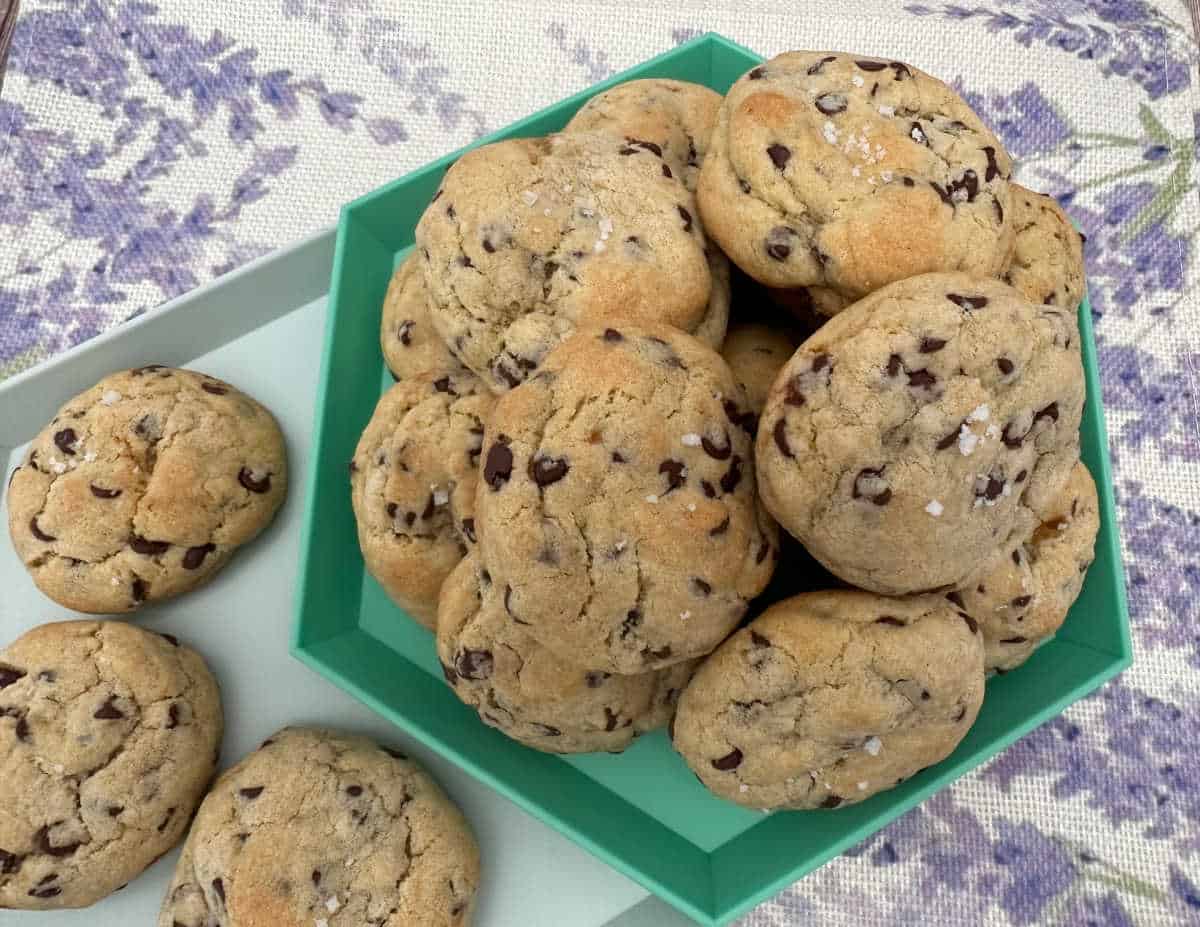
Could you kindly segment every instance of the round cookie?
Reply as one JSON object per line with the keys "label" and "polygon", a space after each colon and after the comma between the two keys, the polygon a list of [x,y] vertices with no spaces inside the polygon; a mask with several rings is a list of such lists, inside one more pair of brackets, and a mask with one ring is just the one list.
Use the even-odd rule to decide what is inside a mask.
{"label": "round cookie", "polygon": [[508,140],[472,150],[453,165],[416,228],[416,245],[422,255],[434,326],[456,355],[497,393],[521,383],[539,366],[544,355],[582,325],[632,317],[661,322],[692,332],[710,313],[711,274],[705,252],[706,245],[693,198],[651,143],[629,143],[604,133],[566,133],[545,138]]}
{"label": "round cookie", "polygon": [[1074,312],[1083,298],[1084,284],[1083,240],[1054,198],[1027,189],[1014,183],[1012,189],[1015,238],[1011,261],[1001,277],[1033,302],[1056,306]]}
{"label": "round cookie", "polygon": [[595,671],[640,674],[706,654],[737,625],[752,598],[768,583],[778,550],[777,529],[757,504],[750,433],[754,421],[728,368],[718,355],[695,339],[667,326],[622,325],[581,331],[546,358],[542,371],[498,400],[487,428],[476,510],[482,562],[499,588],[511,587],[508,610],[533,636],[563,659]]}
{"label": "round cookie", "polygon": [[603,132],[629,141],[655,144],[660,149],[664,160],[690,191],[695,191],[699,173],[722,101],[721,95],[703,85],[682,81],[663,79],[644,79],[622,83],[593,97],[582,107],[565,127],[564,132],[588,131]]}
{"label": "round cookie", "polygon": [[855,590],[807,593],[779,602],[723,644],[699,669],[682,695],[672,729],[673,744],[706,787],[724,799],[755,809],[833,808],[856,803],[889,788],[949,755],[974,723],[984,695],[983,643],[974,622],[937,596],[890,599]]}
{"label": "round cookie", "polygon": [[385,361],[396,381],[413,377],[428,371],[460,376],[467,371],[450,351],[435,330],[429,317],[428,292],[420,260],[411,254],[395,271],[389,284],[382,309],[380,342]]}
{"label": "round cookie", "polygon": [[761,414],[769,390],[778,372],[791,357],[800,341],[790,329],[756,324],[741,324],[730,329],[721,353],[746,395],[750,409],[756,414]]}
{"label": "round cookie", "polygon": [[588,670],[566,661],[543,646],[504,608],[505,593],[471,555],[462,561],[444,584],[439,607],[437,646],[445,677],[458,697],[477,711],[484,722],[528,747],[552,753],[620,752],[642,733],[665,726],[674,712],[677,699],[695,667],[695,660],[639,675],[616,675]]}
{"label": "round cookie", "polygon": [[976,577],[994,550],[1032,532],[1037,512],[1060,492],[1078,458],[1084,383],[1079,351],[1071,348],[1062,310],[1034,305],[1003,282],[957,274],[925,275],[889,285],[834,317],[805,342],[779,374],[764,409],[756,448],[762,499],[775,518],[835,574],[854,585],[890,596],[967,584]]}
{"label": "round cookie", "polygon": [[24,464],[12,474],[8,494],[9,526],[15,549],[41,591],[62,606],[89,613],[120,613],[185,592],[212,577],[230,558],[236,548],[252,539],[270,522],[286,495],[287,467],[283,436],[267,409],[227,383],[196,372],[153,365],[112,374],[65,404],[47,427],[32,441]]}
{"label": "round cookie", "polygon": [[947,596],[980,624],[985,646],[985,665],[988,670],[1011,670],[1025,661],[1041,643],[1057,633],[1081,590],[1087,569],[1093,560],[1095,540],[1099,529],[1099,507],[1095,485],[1085,465],[1077,462],[1066,485],[1049,509],[1038,512],[1039,524],[1033,534],[994,553],[976,582]]}
{"label": "round cookie", "polygon": [[494,401],[477,377],[464,370],[459,376],[429,372],[397,383],[384,394],[360,439],[350,466],[351,497],[364,564],[392,599],[414,619],[429,629],[436,628],[437,600],[442,583],[475,540],[474,497],[485,424]]}
{"label": "round cookie", "polygon": [[256,927],[298,927],[389,924],[455,927],[470,925],[479,877],[479,853],[473,836],[459,809],[416,763],[367,739],[323,730],[288,728],[277,733],[222,776],[205,799],[195,819],[158,917],[159,927]]}
{"label": "round cookie", "polygon": [[1012,246],[1011,161],[1005,149],[958,94],[936,78],[899,62],[826,52],[787,52],[751,70],[732,86],[722,105],[696,193],[706,230],[743,270],[771,287],[827,286],[853,300],[896,280],[930,272],[958,270],[991,277],[1002,271]]}
{"label": "round cookie", "polygon": [[126,885],[181,840],[215,770],[224,723],[218,687],[201,657],[168,635],[160,635],[122,622],[73,621],[39,625],[0,651],[0,843],[0,909],[52,909],[86,907]]}

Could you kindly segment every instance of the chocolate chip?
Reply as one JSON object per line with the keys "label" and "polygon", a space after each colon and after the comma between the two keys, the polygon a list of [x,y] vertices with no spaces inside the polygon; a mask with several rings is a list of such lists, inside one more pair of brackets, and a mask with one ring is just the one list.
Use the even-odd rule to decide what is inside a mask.
{"label": "chocolate chip", "polygon": [[124,810],[124,806],[117,805],[113,805],[106,808],[107,814],[111,817],[118,817]]}
{"label": "chocolate chip", "polygon": [[681,462],[673,459],[663,460],[659,467],[658,472],[667,476],[668,487],[664,495],[667,494],[685,484],[686,480],[684,474],[687,467]]}
{"label": "chocolate chip", "polygon": [[637,627],[642,623],[642,613],[637,609],[633,609],[627,612],[627,615],[622,624],[620,636],[623,640]]}
{"label": "chocolate chip", "polygon": [[950,194],[952,199],[956,199],[955,194],[960,191],[966,192],[966,202],[973,202],[978,194],[979,185],[977,175],[974,170],[967,169],[959,179],[953,181],[948,185],[947,189]]}
{"label": "chocolate chip", "polygon": [[[913,141],[928,147],[930,146],[928,137],[923,128],[919,122],[911,122],[909,136]],[[931,184],[939,193],[944,201],[951,203],[948,195],[936,184]]]}
{"label": "chocolate chip", "polygon": [[928,337],[923,337],[920,344],[919,349],[919,353],[935,353],[943,349],[948,342],[944,339]]}
{"label": "chocolate chip", "polygon": [[1027,637],[1019,636],[1003,639],[999,643],[1006,644],[1019,644],[1027,642]]}
{"label": "chocolate chip", "polygon": [[152,364],[137,368],[130,371],[131,375],[136,376],[140,376],[148,373],[166,369],[164,365],[158,364]]}
{"label": "chocolate chip", "polygon": [[902,358],[897,354],[892,353],[889,357],[886,369],[888,377],[895,377],[899,375],[903,368]]}
{"label": "chocolate chip", "polygon": [[883,62],[867,60],[856,60],[855,64],[861,69],[868,72],[875,72],[880,71],[888,67],[887,63]]}
{"label": "chocolate chip", "polygon": [[529,477],[540,487],[548,486],[562,479],[569,471],[569,466],[565,458],[543,457],[539,456],[531,460],[529,466]]}
{"label": "chocolate chip", "polygon": [[777,226],[770,231],[765,239],[765,249],[768,256],[777,261],[784,261],[790,256],[792,248],[791,242],[795,235],[794,229],[784,226]]}
{"label": "chocolate chip", "polygon": [[56,446],[65,454],[69,456],[75,456],[75,451],[74,446],[77,441],[77,436],[75,431],[70,428],[65,428],[55,433],[53,439]]}
{"label": "chocolate chip", "polygon": [[917,388],[928,389],[934,386],[938,381],[936,375],[926,369],[921,369],[908,372],[908,386]]}
{"label": "chocolate chip", "polygon": [[1059,416],[1059,409],[1057,401],[1048,405],[1036,413],[1033,420],[1035,423],[1043,418],[1047,418],[1057,423]]}
{"label": "chocolate chip", "polygon": [[170,548],[169,542],[149,540],[135,534],[130,536],[128,543],[130,548],[137,553],[148,556],[155,556],[163,554]]}
{"label": "chocolate chip", "polygon": [[463,536],[467,538],[470,542],[475,543],[477,539],[475,531],[475,523],[473,518],[466,518],[462,520],[461,531]]}
{"label": "chocolate chip", "polygon": [[825,64],[836,60],[836,56],[828,56],[819,60],[808,68],[806,71],[806,75],[813,76],[819,74],[823,68]]}
{"label": "chocolate chip", "polygon": [[777,170],[783,171],[791,156],[791,152],[789,148],[777,143],[771,145],[766,149],[769,157]]}
{"label": "chocolate chip", "polygon": [[[411,319],[405,319],[397,327],[396,331],[397,337],[401,344],[406,347],[411,345],[413,327],[414,329],[416,322]],[[485,241],[485,249],[489,246]]]}
{"label": "chocolate chip", "polygon": [[171,634],[162,632],[157,632],[160,636],[169,642],[173,647],[180,647],[180,642],[177,637]]}
{"label": "chocolate chip", "polygon": [[903,62],[893,61],[887,65],[894,71],[896,81],[900,81],[912,77],[911,71]]}
{"label": "chocolate chip", "polygon": [[760,66],[753,69],[746,75],[749,80],[758,80],[762,78],[765,72],[763,67]]}
{"label": "chocolate chip", "polygon": [[6,666],[0,666],[0,689],[8,687],[27,675],[27,673],[14,667]]}
{"label": "chocolate chip", "polygon": [[991,502],[1002,495],[1004,484],[1002,480],[996,478],[995,476],[989,475],[984,483],[977,482],[975,491],[975,495]]}
{"label": "chocolate chip", "polygon": [[598,688],[609,678],[611,674],[604,672],[588,672],[585,676],[585,681],[588,688]]}
{"label": "chocolate chip", "polygon": [[950,189],[945,188],[934,182],[930,182],[930,185],[937,193],[942,201],[953,208],[955,204]]}
{"label": "chocolate chip", "polygon": [[226,899],[225,890],[221,878],[214,878],[211,883],[213,889],[220,899],[223,904]]}
{"label": "chocolate chip", "polygon": [[740,483],[742,476],[741,464],[743,459],[738,455],[733,455],[729,468],[726,473],[721,476],[720,483],[721,489],[727,493],[732,493]]}
{"label": "chocolate chip", "polygon": [[[960,722],[965,718],[966,712],[966,706],[961,707],[958,713],[954,719],[955,723]],[[997,670],[998,674],[1002,674],[1003,671]]]}
{"label": "chocolate chip", "polygon": [[951,592],[946,594],[945,598],[961,609],[965,609],[965,604],[960,592],[956,591]]}
{"label": "chocolate chip", "polygon": [[110,696],[94,713],[93,717],[96,719],[107,720],[115,720],[122,719],[126,716],[115,706],[115,696]]}
{"label": "chocolate chip", "polygon": [[33,888],[28,891],[29,896],[41,899],[46,899],[58,896],[63,891],[60,887],[52,885],[47,885]]}
{"label": "chocolate chip", "polygon": [[15,730],[15,734],[19,741],[28,742],[30,733],[28,724],[24,716],[17,719]]}
{"label": "chocolate chip", "polygon": [[100,487],[94,484],[89,484],[90,491],[94,497],[101,499],[112,499],[122,495],[122,489],[109,489]]}
{"label": "chocolate chip", "polygon": [[760,536],[760,545],[755,560],[756,564],[760,564],[765,561],[771,550],[771,546],[764,536]]}
{"label": "chocolate chip", "polygon": [[444,376],[434,381],[433,385],[436,391],[454,396],[458,395],[452,387],[451,381],[449,376]]}
{"label": "chocolate chip", "polygon": [[802,381],[800,375],[791,378],[788,382],[784,400],[785,404],[797,406],[803,406],[806,400],[802,387]]}
{"label": "chocolate chip", "polygon": [[905,623],[896,617],[885,615],[875,620],[875,624],[881,624],[889,626],[904,627]]}
{"label": "chocolate chip", "polygon": [[1032,595],[1022,595],[1011,600],[1010,605],[1016,608],[1023,608],[1029,605],[1032,600]]}
{"label": "chocolate chip", "polygon": [[346,790],[347,794],[352,797],[358,797],[362,795],[363,789],[360,785],[354,784],[347,787]]}
{"label": "chocolate chip", "polygon": [[1003,429],[1001,437],[1003,442],[1007,447],[1015,449],[1022,446],[1025,435],[1025,433],[1017,434],[1016,430],[1020,426],[1014,421],[1006,424]]}
{"label": "chocolate chip", "polygon": [[215,551],[216,547],[211,543],[207,543],[202,545],[191,547],[187,549],[182,559],[182,564],[185,569],[195,569],[199,568],[209,553]]}
{"label": "chocolate chip", "polygon": [[994,208],[997,214],[997,222],[1002,224],[1004,220],[1004,212],[1000,203],[997,199],[993,199],[992,202]]}
{"label": "chocolate chip", "polygon": [[224,395],[228,393],[228,389],[220,384],[205,381],[201,384],[201,388],[208,393],[215,395]]}
{"label": "chocolate chip", "polygon": [[1026,479],[1027,475],[1027,470],[1022,469],[1014,478],[1014,483],[1021,483]]}
{"label": "chocolate chip", "polygon": [[161,823],[158,825],[157,830],[160,834],[164,832],[172,819],[177,809],[176,807],[169,807],[165,816]]}
{"label": "chocolate chip", "polygon": [[[42,670],[37,675],[36,679],[39,681],[49,683],[54,683],[57,677],[55,671],[51,670]],[[4,685],[0,685],[1,689]]]}
{"label": "chocolate chip", "polygon": [[250,469],[244,467],[239,470],[238,477],[238,481],[243,487],[252,492],[258,494],[267,493],[270,489],[270,473],[265,474],[261,479],[256,479]]}
{"label": "chocolate chip", "polygon": [[709,531],[709,536],[715,537],[724,534],[728,529],[730,525],[730,517],[727,515],[720,523]]}
{"label": "chocolate chip", "polygon": [[693,576],[692,581],[694,589],[698,595],[705,597],[710,596],[712,589],[711,585],[702,579]]}
{"label": "chocolate chip", "polygon": [[179,715],[180,714],[178,704],[172,703],[168,709],[168,722],[166,726],[167,730],[175,729],[178,725],[180,720]]}
{"label": "chocolate chip", "polygon": [[479,680],[487,679],[492,675],[494,663],[492,653],[487,650],[477,650],[463,649],[456,656],[455,666],[459,676],[466,679]]}
{"label": "chocolate chip", "polygon": [[901,178],[903,185],[907,187],[911,187],[915,186],[915,181],[910,177],[906,176]]}
{"label": "chocolate chip", "polygon": [[49,838],[49,826],[43,826],[36,831],[33,839],[35,851],[49,856],[61,858],[73,854],[83,843],[76,843],[57,846],[51,844]]}
{"label": "chocolate chip", "polygon": [[0,874],[5,875],[16,873],[20,868],[24,857],[18,855],[2,849],[0,849]]}
{"label": "chocolate chip", "polygon": [[244,798],[251,800],[258,798],[264,790],[265,786],[257,786],[255,787],[248,787],[239,789],[239,794]]}
{"label": "chocolate chip", "polygon": [[513,455],[508,445],[510,439],[504,435],[500,435],[490,449],[486,458],[483,476],[485,482],[495,491],[500,489],[502,485],[508,481],[511,475],[513,463]]}
{"label": "chocolate chip", "polygon": [[614,451],[611,455],[612,462],[617,463],[625,463],[626,461],[625,457],[619,452]]}
{"label": "chocolate chip", "polygon": [[844,95],[837,93],[826,93],[817,97],[814,103],[819,112],[825,115],[834,115],[843,112],[847,109],[847,100]]}
{"label": "chocolate chip", "polygon": [[867,498],[876,505],[881,506],[888,504],[892,496],[892,491],[883,478],[884,468],[875,469],[871,468],[864,468],[857,474],[852,490],[852,498]]}
{"label": "chocolate chip", "polygon": [[822,252],[815,246],[810,247],[810,252],[816,262],[823,268],[824,268],[830,258]]}
{"label": "chocolate chip", "polygon": [[692,217],[689,211],[681,205],[677,205],[677,210],[684,223],[684,232],[690,232],[692,228]]}
{"label": "chocolate chip", "polygon": [[752,643],[757,647],[771,647],[771,641],[763,635],[752,629],[751,628],[750,635]]}
{"label": "chocolate chip", "polygon": [[781,417],[774,426],[773,435],[776,444],[779,450],[785,457],[794,458],[794,455],[789,445],[786,433],[786,423],[785,419]]}
{"label": "chocolate chip", "polygon": [[742,178],[738,178],[738,183],[741,190],[744,194],[749,194],[751,191],[751,187],[749,183]]}
{"label": "chocolate chip", "polygon": [[1012,373],[1014,369],[1014,365],[1012,361],[1004,356],[997,359],[996,363],[1002,375],[1006,376]]}
{"label": "chocolate chip", "polygon": [[716,490],[712,483],[707,480],[701,480],[701,488],[704,494],[708,498],[715,498],[716,494]]}
{"label": "chocolate chip", "polygon": [[972,634],[978,633],[978,624],[972,617],[964,612],[959,612],[959,616],[966,624]]}
{"label": "chocolate chip", "polygon": [[834,794],[830,794],[821,802],[819,807],[825,809],[832,809],[840,806],[843,802],[842,798]]}
{"label": "chocolate chip", "polygon": [[652,142],[635,139],[629,139],[630,143],[652,152],[657,156],[661,158],[662,156],[662,148],[657,144]]}
{"label": "chocolate chip", "polygon": [[510,369],[501,359],[497,359],[493,365],[493,369],[497,376],[505,381],[511,387],[517,386],[521,381],[517,374]]}
{"label": "chocolate chip", "polygon": [[458,679],[457,675],[453,669],[445,664],[439,661],[445,680],[452,686],[456,686]]}
{"label": "chocolate chip", "polygon": [[730,423],[740,428],[753,437],[757,430],[757,416],[751,411],[742,412],[736,402],[730,399],[725,399],[722,403],[723,409]]}
{"label": "chocolate chip", "polygon": [[729,458],[732,452],[732,446],[727,432],[725,438],[724,445],[720,446],[711,441],[707,436],[703,436],[701,440],[701,445],[704,451],[711,457],[718,460],[724,460]]}
{"label": "chocolate chip", "polygon": [[606,328],[603,334],[604,341],[606,341],[615,343],[624,340],[624,336],[618,331],[612,328]]}
{"label": "chocolate chip", "polygon": [[729,753],[711,761],[711,765],[716,769],[720,771],[730,771],[737,768],[743,762],[743,754],[739,749],[735,748]]}
{"label": "chocolate chip", "polygon": [[937,443],[936,450],[945,450],[951,447],[958,441],[961,431],[962,424],[965,424],[965,421],[948,433]]}
{"label": "chocolate chip", "polygon": [[51,542],[56,540],[56,537],[45,533],[39,528],[36,515],[30,519],[29,525],[30,530],[35,538],[43,542]]}
{"label": "chocolate chip", "polygon": [[544,736],[553,737],[561,736],[561,730],[554,726],[538,723],[533,723],[532,726],[537,729],[538,732]]}
{"label": "chocolate chip", "polygon": [[985,154],[987,161],[987,166],[985,170],[985,183],[1001,175],[996,158],[996,149],[992,146],[984,146],[982,149]]}
{"label": "chocolate chip", "polygon": [[989,299],[983,296],[965,296],[953,293],[947,293],[947,299],[958,306],[965,311],[970,311],[983,308],[988,305]]}

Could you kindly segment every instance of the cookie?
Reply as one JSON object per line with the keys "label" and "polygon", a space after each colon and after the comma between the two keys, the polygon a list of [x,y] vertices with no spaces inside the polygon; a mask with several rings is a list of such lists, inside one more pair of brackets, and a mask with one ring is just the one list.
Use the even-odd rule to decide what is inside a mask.
{"label": "cookie", "polygon": [[756,414],[761,413],[769,390],[778,372],[791,357],[800,341],[790,329],[756,324],[742,324],[730,329],[721,353],[747,397],[749,408]]}
{"label": "cookie", "polygon": [[1034,192],[1012,183],[1013,211],[1015,236],[1011,262],[1001,277],[1033,302],[1056,306],[1074,312],[1083,298],[1085,289],[1084,278],[1083,239],[1054,198]]}
{"label": "cookie", "polygon": [[9,527],[15,549],[41,592],[65,607],[89,613],[121,613],[180,594],[210,579],[241,545],[251,540],[270,522],[287,493],[287,466],[283,436],[267,409],[226,382],[196,372],[152,365],[112,374],[65,404],[47,427],[32,440],[24,464],[12,474],[8,493]]}
{"label": "cookie", "polygon": [[37,626],[0,652],[0,769],[5,785],[0,791],[0,909],[85,908],[124,886],[180,841],[216,767],[224,727],[218,687],[201,657],[168,635],[159,635],[122,622],[71,621]]}
{"label": "cookie", "polygon": [[663,79],[644,79],[622,83],[591,98],[568,123],[563,132],[593,131],[610,134],[631,143],[652,144],[661,150],[664,163],[693,193],[722,100],[721,95],[703,85],[682,81]]}
{"label": "cookie", "polygon": [[836,575],[858,587],[893,595],[964,585],[976,577],[993,551],[1031,533],[1038,511],[1060,492],[1078,458],[1084,383],[1079,351],[1068,341],[1074,322],[1056,308],[1033,305],[1005,283],[958,274],[925,275],[890,285],[841,312],[808,339],[779,374],[764,410],[756,448],[762,498],[774,517]]}
{"label": "cookie", "polygon": [[498,400],[487,428],[475,509],[483,563],[496,585],[506,591],[509,612],[543,645],[569,661],[591,670],[637,675],[706,654],[738,624],[750,601],[769,581],[778,547],[776,528],[757,506],[750,429],[755,423],[725,362],[703,343],[668,326],[630,325],[582,330],[547,357],[539,373]]}
{"label": "cookie", "polygon": [[853,804],[892,787],[949,755],[974,723],[984,695],[983,644],[976,625],[939,596],[890,599],[855,590],[806,593],[778,603],[723,644],[699,669],[681,697],[672,732],[674,745],[705,786],[724,799],[755,809],[833,808]]}
{"label": "cookie", "polygon": [[479,875],[479,849],[461,812],[416,763],[367,739],[324,730],[287,727],[221,776],[197,814],[158,917],[159,927],[254,927],[336,927],[340,925],[421,925],[425,927],[465,927],[470,924]]}
{"label": "cookie", "polygon": [[684,331],[695,331],[708,314],[712,281],[694,200],[653,143],[633,144],[604,133],[572,133],[534,139],[514,139],[474,149],[453,165],[416,229],[416,245],[423,258],[433,324],[454,353],[497,393],[514,387],[537,369],[544,355],[582,325],[632,317],[668,323]]}
{"label": "cookie", "polygon": [[350,466],[351,495],[360,548],[368,571],[379,581],[389,596],[415,620],[432,630],[436,627],[437,601],[441,584],[475,540],[474,497],[485,424],[494,401],[477,377],[464,371],[460,376],[430,372],[397,383],[384,394],[361,437]]}
{"label": "cookie", "polygon": [[1050,508],[1038,513],[1039,523],[1033,534],[994,553],[977,582],[947,595],[979,623],[984,639],[986,668],[1006,671],[1021,665],[1039,645],[1057,633],[1081,590],[1087,569],[1093,561],[1095,541],[1099,528],[1099,507],[1095,485],[1084,464],[1076,464],[1067,483]]}
{"label": "cookie", "polygon": [[732,86],[721,107],[696,193],[706,230],[736,264],[768,286],[784,288],[826,286],[854,300],[891,282],[929,272],[957,270],[991,277],[1002,271],[1012,246],[1011,161],[1004,147],[956,92],[937,79],[904,63],[828,52],[788,52],[750,70]]}
{"label": "cookie", "polygon": [[446,680],[462,701],[476,710],[484,722],[528,747],[552,753],[620,752],[642,733],[665,726],[674,713],[677,698],[694,669],[695,660],[639,675],[619,675],[586,669],[567,661],[539,643],[505,608],[505,593],[479,565],[474,555],[463,560],[444,584],[439,609],[437,648]]}
{"label": "cookie", "polygon": [[420,260],[411,255],[395,270],[389,284],[382,309],[380,343],[386,364],[397,381],[413,377],[426,372],[436,372],[440,375],[450,374],[459,377],[467,372],[438,335],[430,320],[428,302],[429,297]]}

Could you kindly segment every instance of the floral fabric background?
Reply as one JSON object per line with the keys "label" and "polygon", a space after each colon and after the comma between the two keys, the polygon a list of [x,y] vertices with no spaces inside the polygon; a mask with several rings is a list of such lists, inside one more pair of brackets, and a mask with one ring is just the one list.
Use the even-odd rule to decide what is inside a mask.
{"label": "floral fabric background", "polygon": [[1183,0],[950,0],[798,2],[676,0],[673,4],[531,2],[505,5],[447,0],[428,5],[390,0],[160,0],[23,0],[0,108],[0,377],[8,376],[335,220],[339,204],[430,159],[710,28],[768,55],[790,48],[841,48],[902,58],[954,82],[1008,143],[1025,184],[1055,194],[1084,231],[1134,628],[1135,667],[952,788],[746,917],[744,925],[1056,924],[1200,924],[1200,317],[1194,249],[1200,217],[1195,174],[1200,121],[1196,44]]}

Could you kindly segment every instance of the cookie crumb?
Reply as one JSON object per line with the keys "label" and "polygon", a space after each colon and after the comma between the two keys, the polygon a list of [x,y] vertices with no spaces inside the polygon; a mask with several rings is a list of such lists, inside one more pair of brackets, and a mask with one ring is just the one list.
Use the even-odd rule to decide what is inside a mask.
{"label": "cookie crumb", "polygon": [[114,575],[110,580],[111,586],[120,586],[121,582],[119,578]]}
{"label": "cookie crumb", "polygon": [[439,489],[433,492],[433,501],[436,506],[445,506],[449,501],[449,492]]}
{"label": "cookie crumb", "polygon": [[925,511],[933,517],[939,517],[943,514],[944,508],[942,504],[936,499],[931,499],[929,503],[925,507]]}
{"label": "cookie crumb", "polygon": [[526,205],[533,206],[539,198],[536,192],[530,190],[526,190],[521,193],[521,198]]}
{"label": "cookie crumb", "polygon": [[696,510],[696,505],[693,503],[689,503],[687,506],[687,510],[690,512],[695,512]]}
{"label": "cookie crumb", "polygon": [[101,403],[107,406],[111,406],[115,404],[123,398],[121,394],[115,390],[107,390],[102,394]]}
{"label": "cookie crumb", "polygon": [[66,470],[68,465],[54,457],[50,457],[50,468],[55,474],[62,475]]}
{"label": "cookie crumb", "polygon": [[682,445],[690,447],[697,447],[701,445],[702,439],[700,435],[696,433],[686,433],[680,438]]}
{"label": "cookie crumb", "polygon": [[863,746],[863,749],[872,756],[877,756],[880,752],[882,748],[882,741],[876,736],[872,736],[866,740]]}

